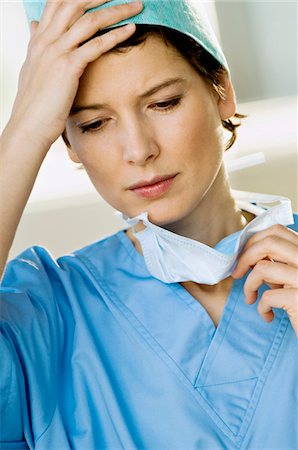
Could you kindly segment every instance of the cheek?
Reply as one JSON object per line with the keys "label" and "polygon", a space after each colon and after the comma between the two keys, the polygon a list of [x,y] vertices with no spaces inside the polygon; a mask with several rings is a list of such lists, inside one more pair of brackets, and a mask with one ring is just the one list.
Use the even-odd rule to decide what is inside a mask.
{"label": "cheek", "polygon": [[116,157],[115,144],[106,139],[94,132],[95,133],[85,134],[74,140],[73,148],[78,157],[88,173],[94,178],[99,173],[102,179],[116,164]]}
{"label": "cheek", "polygon": [[120,180],[120,173],[115,167],[111,167],[106,165],[99,165],[99,167],[95,164],[91,166],[85,167],[87,174],[96,190],[102,198],[114,208],[117,210],[123,210],[123,196],[122,187]]}
{"label": "cheek", "polygon": [[210,165],[212,168],[212,163],[222,156],[222,128],[221,121],[213,105],[200,105],[194,104],[183,114],[178,118],[171,128],[171,133],[168,134],[168,142],[176,143],[175,148],[180,155],[181,160],[181,151],[183,156],[182,161],[188,163],[192,160],[197,169],[197,165],[202,166]]}
{"label": "cheek", "polygon": [[92,182],[98,191],[104,196],[106,196],[106,193],[113,192],[115,183],[119,181],[120,175],[118,170],[117,172],[117,165],[112,162],[111,158],[98,157],[96,154],[96,157],[93,157],[90,162],[90,159],[83,161],[84,166],[87,173]]}
{"label": "cheek", "polygon": [[183,164],[187,164],[188,168],[187,172],[191,175],[185,180],[188,186],[187,191],[200,196],[204,195],[208,190],[214,181],[217,175],[223,159],[223,137],[221,120],[212,106],[205,109],[205,114],[202,110],[194,111],[193,109],[191,119],[187,122],[181,124],[181,129],[185,129],[183,148]]}
{"label": "cheek", "polygon": [[84,139],[84,142],[81,142],[75,146],[75,151],[84,167],[88,176],[98,192],[105,198],[114,192],[117,185],[119,186],[119,180],[121,183],[121,170],[118,157],[117,156],[117,150],[113,143],[104,143],[94,135],[94,137]]}
{"label": "cheek", "polygon": [[221,121],[217,107],[213,100],[206,96],[201,99],[195,98],[183,108],[179,114],[175,117],[171,127],[171,135],[185,142],[190,142],[208,146],[209,144],[214,145],[214,143],[218,141],[218,130],[221,126]]}

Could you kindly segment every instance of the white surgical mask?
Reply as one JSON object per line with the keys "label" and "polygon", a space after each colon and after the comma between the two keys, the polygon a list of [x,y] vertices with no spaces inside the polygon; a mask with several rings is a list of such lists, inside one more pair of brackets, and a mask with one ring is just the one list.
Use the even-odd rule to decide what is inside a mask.
{"label": "white surgical mask", "polygon": [[152,224],[148,219],[148,214],[145,212],[133,218],[123,217],[129,225],[133,227],[142,221],[146,228],[138,232],[132,231],[140,244],[147,267],[152,276],[166,283],[192,281],[202,284],[213,285],[230,276],[235,266],[239,254],[250,237],[257,232],[264,230],[275,224],[289,225],[294,223],[290,200],[284,197],[264,194],[250,193],[239,191],[233,191],[238,207],[252,213],[256,216],[244,229],[225,238],[213,248],[194,240],[179,235]]}

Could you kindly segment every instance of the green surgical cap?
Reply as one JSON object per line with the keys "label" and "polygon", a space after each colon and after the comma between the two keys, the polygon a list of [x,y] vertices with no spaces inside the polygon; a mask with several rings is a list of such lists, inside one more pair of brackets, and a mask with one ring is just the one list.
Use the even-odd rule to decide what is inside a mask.
{"label": "green surgical cap", "polygon": [[[189,0],[142,0],[143,6],[143,10],[138,15],[118,23],[117,26],[126,24],[132,22],[136,24],[149,25],[157,25],[170,28],[180,32],[192,38],[198,43],[218,61],[229,71],[228,64],[212,28],[208,20],[201,1],[200,2]],[[29,23],[32,21],[39,21],[43,12],[45,6],[46,0],[24,0],[26,13]],[[112,0],[96,8],[90,9],[90,11],[124,3],[128,3],[127,0]]]}

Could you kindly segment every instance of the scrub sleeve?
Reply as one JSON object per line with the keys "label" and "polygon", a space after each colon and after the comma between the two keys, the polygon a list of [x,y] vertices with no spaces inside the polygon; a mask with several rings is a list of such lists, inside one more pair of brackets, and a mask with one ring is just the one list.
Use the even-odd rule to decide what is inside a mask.
{"label": "scrub sleeve", "polygon": [[[257,305],[245,305],[243,293],[245,279],[236,280],[226,304],[219,326],[215,328],[204,308],[178,283],[166,284],[152,277],[145,266],[144,261],[124,232],[120,232],[55,261],[44,248],[36,247],[27,250],[9,264],[1,287],[1,366],[1,415],[1,449],[26,448],[41,450],[92,449],[158,450],[235,449],[268,449],[293,450],[297,448],[297,339],[285,312],[277,309],[272,324],[264,323],[257,311]],[[291,228],[298,229],[297,222]]]}

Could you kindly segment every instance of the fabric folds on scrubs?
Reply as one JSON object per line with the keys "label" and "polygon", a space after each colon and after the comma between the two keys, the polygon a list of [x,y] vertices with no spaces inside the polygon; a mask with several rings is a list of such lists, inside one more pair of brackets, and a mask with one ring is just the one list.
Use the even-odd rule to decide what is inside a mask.
{"label": "fabric folds on scrubs", "polygon": [[[2,427],[1,431],[2,449],[76,450],[112,450],[279,449],[297,449],[297,340],[286,313],[275,309],[275,320],[266,324],[257,312],[257,305],[245,305],[243,290],[244,279],[235,281],[217,329],[205,310],[179,283],[166,284],[150,276],[142,257],[135,249],[123,230],[116,234],[56,260],[42,247],[31,248],[9,263],[1,288],[1,389]],[[259,295],[268,287],[262,285]],[[292,228],[298,230],[297,216],[296,223]]]}

